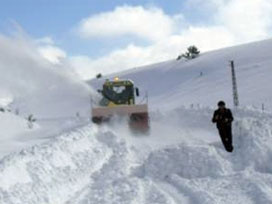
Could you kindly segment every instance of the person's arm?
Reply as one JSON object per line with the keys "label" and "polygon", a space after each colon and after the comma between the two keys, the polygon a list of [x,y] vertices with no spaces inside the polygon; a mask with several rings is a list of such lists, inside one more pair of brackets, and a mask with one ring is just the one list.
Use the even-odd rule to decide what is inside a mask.
{"label": "person's arm", "polygon": [[229,117],[231,122],[234,120],[231,110],[229,110],[230,117]]}
{"label": "person's arm", "polygon": [[228,109],[228,114],[227,115],[226,122],[229,123],[233,122],[234,119],[232,113],[230,109]]}
{"label": "person's arm", "polygon": [[216,110],[213,115],[212,122],[215,123],[218,121],[218,115]]}

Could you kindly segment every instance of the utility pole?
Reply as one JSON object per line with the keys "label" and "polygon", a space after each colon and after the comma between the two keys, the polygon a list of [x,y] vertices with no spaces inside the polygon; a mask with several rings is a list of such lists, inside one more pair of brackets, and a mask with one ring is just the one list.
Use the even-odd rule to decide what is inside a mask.
{"label": "utility pole", "polygon": [[238,107],[239,106],[239,102],[238,91],[236,77],[234,62],[235,61],[230,61],[231,69],[232,77],[232,81],[233,95],[233,99],[234,107]]}

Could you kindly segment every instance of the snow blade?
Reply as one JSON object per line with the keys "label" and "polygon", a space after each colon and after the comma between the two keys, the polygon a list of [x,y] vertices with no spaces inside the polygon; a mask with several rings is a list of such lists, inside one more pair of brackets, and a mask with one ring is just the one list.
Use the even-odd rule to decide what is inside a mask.
{"label": "snow blade", "polygon": [[147,132],[149,129],[149,123],[148,108],[147,104],[143,104],[139,105],[122,105],[111,107],[97,107],[92,109],[92,121],[97,124],[99,124],[110,121],[111,117],[115,115],[120,116],[129,117],[129,125],[131,129],[132,130],[136,132]]}

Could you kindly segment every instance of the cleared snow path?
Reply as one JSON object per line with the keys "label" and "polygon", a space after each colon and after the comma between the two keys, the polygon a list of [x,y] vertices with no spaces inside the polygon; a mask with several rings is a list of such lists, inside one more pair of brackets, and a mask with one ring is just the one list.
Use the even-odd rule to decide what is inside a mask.
{"label": "cleared snow path", "polygon": [[124,123],[98,127],[90,125],[62,135],[48,142],[8,156],[0,161],[0,204],[17,204],[21,203],[34,204],[131,204],[169,204],[187,203],[191,204],[256,203],[272,203],[272,148],[272,115],[246,110],[235,111],[234,136],[235,151],[231,154],[225,152],[219,140],[216,129],[210,122],[212,111],[204,108],[196,109],[179,108],[174,111],[165,113],[152,113],[151,133],[147,136],[139,135],[132,135]]}

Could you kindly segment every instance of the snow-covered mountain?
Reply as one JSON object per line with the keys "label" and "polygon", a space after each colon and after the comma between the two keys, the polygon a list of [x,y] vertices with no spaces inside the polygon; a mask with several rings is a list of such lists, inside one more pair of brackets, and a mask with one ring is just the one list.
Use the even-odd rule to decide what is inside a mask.
{"label": "snow-covered mountain", "polygon": [[[39,91],[31,94],[42,93],[35,101],[42,104],[44,114],[52,101],[54,108],[46,117],[55,117],[54,121],[38,120],[32,129],[25,128],[25,118],[19,115],[15,115],[13,111],[0,114],[1,120],[10,119],[4,124],[9,128],[19,127],[17,131],[6,132],[6,137],[0,137],[4,144],[10,144],[2,154],[0,161],[0,204],[19,204],[23,203],[44,204],[131,204],[174,204],[187,203],[191,204],[272,203],[272,130],[271,98],[272,99],[271,83],[272,65],[270,50],[272,45],[272,41],[268,40],[201,54],[198,58],[188,61],[171,61],[134,69],[111,75],[132,79],[142,92],[142,97],[148,90],[151,121],[151,131],[149,135],[134,135],[130,132],[126,121],[113,122],[102,126],[97,126],[89,123],[88,116],[84,116],[82,112],[89,113],[90,91],[86,90],[82,84],[76,81],[74,86],[69,77],[60,76],[65,82],[59,81],[53,90],[40,86]],[[232,106],[232,92],[229,60],[234,60],[236,67],[240,100],[242,106],[234,111],[235,121],[233,125],[234,141],[234,152],[230,154],[224,150],[215,127],[210,120],[218,99],[226,100],[228,105]],[[95,89],[100,87],[105,78],[92,80],[88,83]],[[29,107],[33,105],[32,100],[18,100],[22,97],[14,97],[12,107],[17,103],[15,99]],[[49,80],[56,76],[43,75],[37,83],[44,78]],[[74,117],[74,110],[80,110],[80,116]],[[261,104],[265,104],[265,111],[260,110]],[[37,111],[36,115],[43,115],[35,105]],[[68,108],[71,115],[63,114]],[[16,62],[18,58],[11,58]]]}
{"label": "snow-covered mountain", "polygon": [[[143,92],[147,91],[150,99],[149,105],[153,108],[162,108],[172,109],[181,105],[189,106],[192,104],[200,104],[206,106],[215,106],[218,100],[225,100],[230,107],[233,103],[232,98],[232,88],[230,60],[234,61],[235,65],[238,88],[239,99],[242,106],[252,106],[261,109],[262,104],[271,111],[272,109],[272,93],[271,89],[272,73],[272,55],[271,51],[272,43],[272,39],[223,49],[222,49],[201,54],[198,58],[189,61],[183,60],[173,60],[153,65],[132,69],[125,72],[113,74],[110,78],[116,75],[122,78],[127,78],[132,79],[135,83]],[[98,80],[94,79],[90,81],[90,84],[99,88],[105,79],[103,78]]]}

